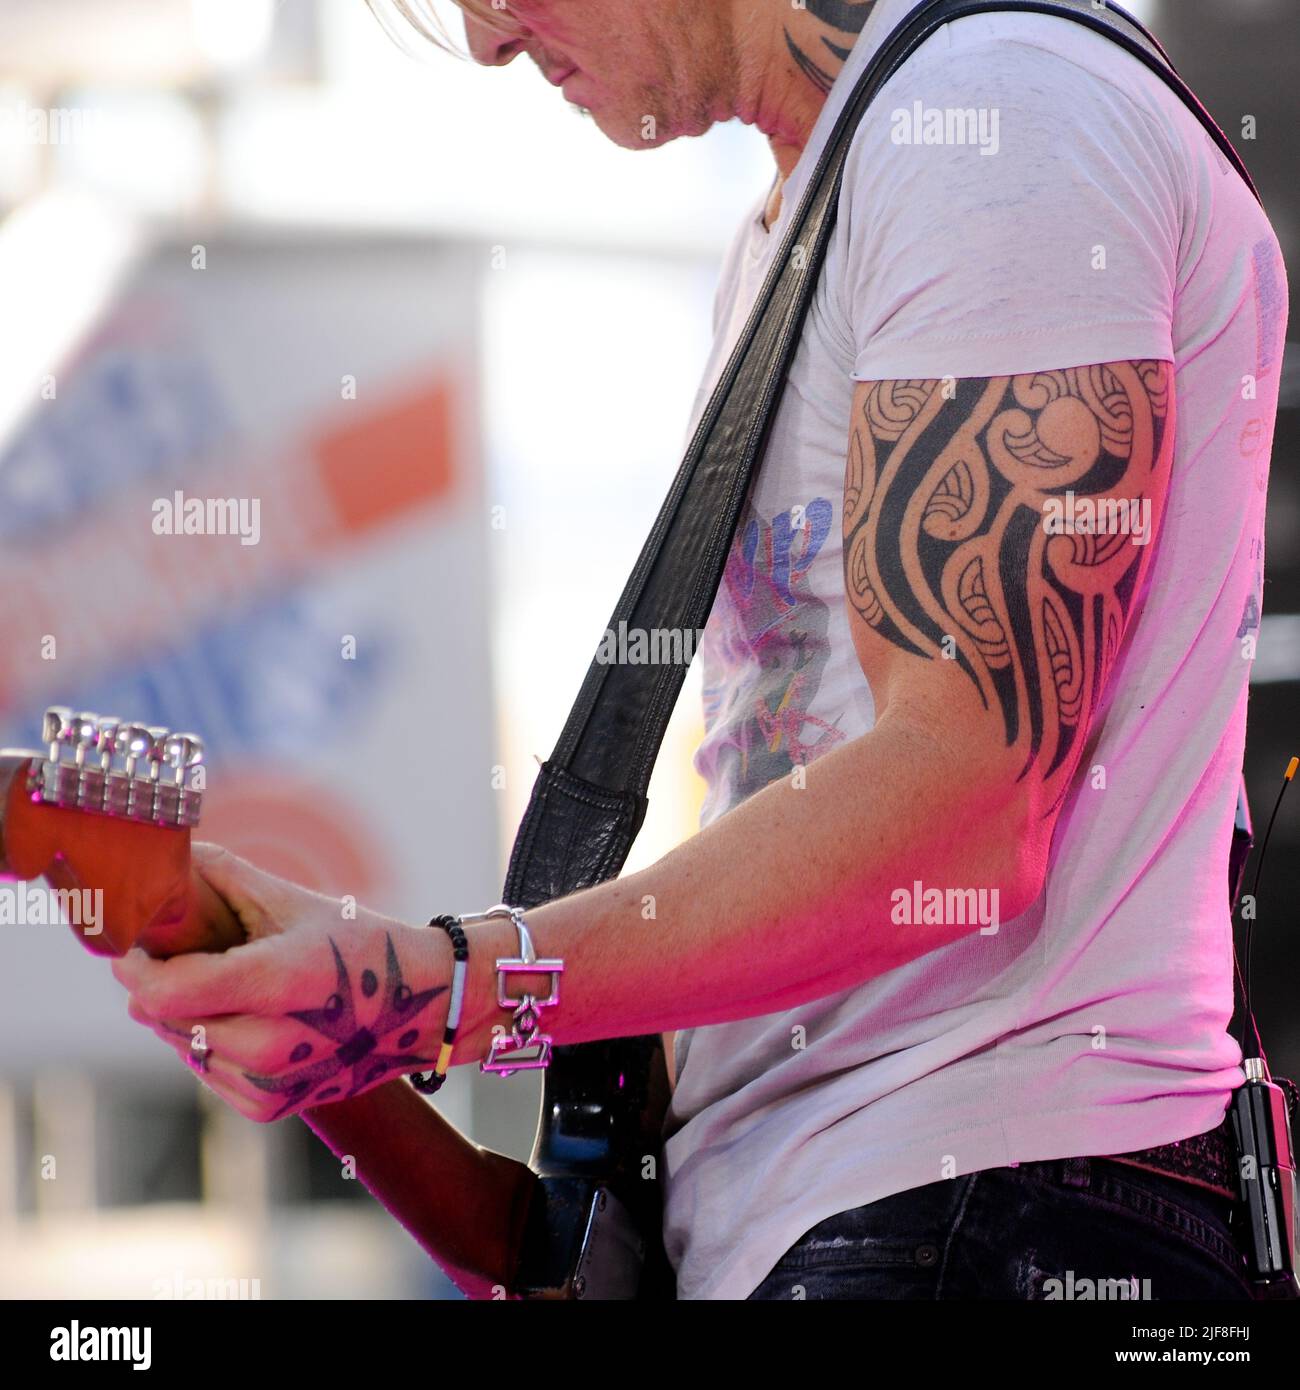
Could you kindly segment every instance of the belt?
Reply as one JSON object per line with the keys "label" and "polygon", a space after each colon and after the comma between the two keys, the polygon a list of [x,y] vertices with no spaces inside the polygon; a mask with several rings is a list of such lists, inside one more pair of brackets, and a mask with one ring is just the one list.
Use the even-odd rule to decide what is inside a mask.
{"label": "belt", "polygon": [[1235,1159],[1235,1144],[1230,1117],[1226,1115],[1223,1122],[1216,1128],[1202,1135],[1135,1152],[1115,1155],[1098,1155],[1109,1161],[1144,1169],[1199,1186],[1234,1201],[1240,1198]]}

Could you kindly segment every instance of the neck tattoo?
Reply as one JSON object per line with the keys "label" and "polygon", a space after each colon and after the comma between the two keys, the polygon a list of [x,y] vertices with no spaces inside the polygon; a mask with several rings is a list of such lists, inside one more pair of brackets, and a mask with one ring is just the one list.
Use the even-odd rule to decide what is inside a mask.
{"label": "neck tattoo", "polygon": [[[824,34],[820,36],[820,44],[810,49],[796,42],[787,26],[784,31],[788,49],[799,70],[823,94],[829,93],[836,75],[848,57],[855,39],[861,33],[876,0],[806,0],[805,9],[816,19],[848,42],[838,42]],[[827,52],[833,61],[827,63]]]}

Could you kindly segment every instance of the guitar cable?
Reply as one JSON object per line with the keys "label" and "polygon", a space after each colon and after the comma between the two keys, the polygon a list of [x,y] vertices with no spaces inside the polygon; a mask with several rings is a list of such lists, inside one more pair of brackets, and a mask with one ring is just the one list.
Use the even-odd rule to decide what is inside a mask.
{"label": "guitar cable", "polygon": [[[1269,1071],[1253,1009],[1251,950],[1264,859],[1282,799],[1300,764],[1300,758],[1290,758],[1260,848],[1251,890],[1252,914],[1246,921],[1243,969],[1233,943],[1234,974],[1242,989],[1242,1014],[1239,1038],[1245,1081],[1232,1095],[1229,1111],[1237,1158],[1237,1173],[1245,1226],[1246,1254],[1258,1300],[1300,1299],[1300,1281],[1297,1277],[1297,1202],[1296,1169],[1290,1119],[1297,1100],[1295,1084],[1283,1077],[1275,1083]],[[1253,1034],[1253,1051],[1248,1055],[1249,1034]]]}
{"label": "guitar cable", "polygon": [[1283,799],[1300,763],[1300,757],[1292,756],[1287,767],[1269,818],[1261,845],[1251,889],[1252,915],[1245,919],[1244,968],[1238,961],[1234,950],[1234,966],[1243,992],[1243,1011],[1239,1031],[1239,1043],[1244,1057],[1247,1050],[1247,1026],[1254,1033],[1256,1055],[1264,1057],[1262,1042],[1252,1008],[1252,953],[1254,920],[1258,910],[1258,892],[1265,857],[1272,831]]}

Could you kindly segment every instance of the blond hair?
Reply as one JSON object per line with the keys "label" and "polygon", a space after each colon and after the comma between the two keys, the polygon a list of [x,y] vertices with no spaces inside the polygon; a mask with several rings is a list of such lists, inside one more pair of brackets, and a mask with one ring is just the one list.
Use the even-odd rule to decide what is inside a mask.
{"label": "blond hair", "polygon": [[[462,57],[469,56],[454,44],[439,14],[434,0],[365,0],[368,6],[389,34],[405,45],[412,32],[442,49]],[[528,32],[523,25],[509,17],[509,0],[452,0],[458,7],[480,23],[504,34],[519,36]]]}

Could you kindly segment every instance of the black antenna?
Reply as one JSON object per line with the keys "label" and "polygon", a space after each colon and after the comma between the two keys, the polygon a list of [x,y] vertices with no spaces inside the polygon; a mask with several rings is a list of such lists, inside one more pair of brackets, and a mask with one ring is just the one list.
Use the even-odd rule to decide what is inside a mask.
{"label": "black antenna", "polygon": [[[1251,952],[1254,922],[1258,912],[1258,891],[1265,856],[1272,830],[1284,795],[1300,764],[1300,757],[1292,756],[1289,762],[1265,831],[1256,865],[1251,891],[1253,914],[1246,921],[1244,956],[1244,968],[1238,967],[1238,975],[1242,982],[1243,1006],[1239,1041],[1243,1057],[1250,1055],[1263,1057],[1262,1044],[1254,1016],[1251,980]],[[1254,1033],[1255,1051],[1252,1055],[1247,1053],[1247,1027]]]}

